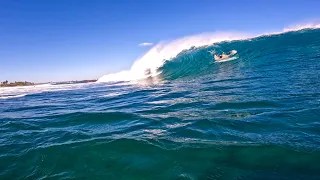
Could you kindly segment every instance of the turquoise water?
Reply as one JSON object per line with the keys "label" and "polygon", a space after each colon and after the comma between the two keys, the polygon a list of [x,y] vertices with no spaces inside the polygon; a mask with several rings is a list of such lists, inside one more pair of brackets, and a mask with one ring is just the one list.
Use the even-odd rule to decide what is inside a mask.
{"label": "turquoise water", "polygon": [[[213,45],[185,50],[159,68],[160,76],[151,77],[138,83],[118,82],[64,85],[46,85],[24,88],[0,88],[0,179],[167,179],[215,179],[219,180],[262,179],[320,179],[320,37],[320,30],[315,29],[260,37],[252,39],[218,43]],[[236,60],[215,64],[209,51],[227,52],[233,49],[238,51]]]}

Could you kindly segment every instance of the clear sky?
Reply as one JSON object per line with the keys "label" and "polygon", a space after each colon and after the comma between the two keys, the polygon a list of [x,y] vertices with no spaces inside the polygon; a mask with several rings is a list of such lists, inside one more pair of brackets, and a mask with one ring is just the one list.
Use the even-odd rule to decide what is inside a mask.
{"label": "clear sky", "polygon": [[318,20],[320,16],[320,1],[316,0],[22,0],[21,0],[0,0],[0,80],[44,82],[53,81],[90,79],[97,78],[105,74],[117,72],[124,69],[129,69],[134,61],[151,47],[139,46],[140,43],[147,42],[157,43],[162,40],[172,40],[183,36],[205,32],[232,30],[243,32],[265,32],[269,30],[280,30],[286,26],[301,22]]}

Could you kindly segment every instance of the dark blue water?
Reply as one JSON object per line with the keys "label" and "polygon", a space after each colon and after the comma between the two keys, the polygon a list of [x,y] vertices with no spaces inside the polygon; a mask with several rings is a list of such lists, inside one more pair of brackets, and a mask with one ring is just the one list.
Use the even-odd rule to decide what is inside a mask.
{"label": "dark blue water", "polygon": [[[175,58],[167,62],[158,70],[163,72],[157,77],[151,77],[138,83],[117,82],[68,85],[49,85],[20,88],[0,88],[0,179],[189,179],[215,179],[219,180],[230,179],[302,179],[320,179],[320,30],[303,30],[277,35],[260,37],[255,39],[220,43],[205,47],[191,49],[182,52]],[[207,51],[213,50],[226,52],[233,49],[238,50],[237,59],[221,63],[214,62],[211,54]]]}

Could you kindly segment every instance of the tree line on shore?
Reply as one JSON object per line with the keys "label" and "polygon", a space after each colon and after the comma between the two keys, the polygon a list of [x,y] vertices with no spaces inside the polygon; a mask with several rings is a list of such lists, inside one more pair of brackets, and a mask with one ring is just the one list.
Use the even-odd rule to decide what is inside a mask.
{"label": "tree line on shore", "polygon": [[27,86],[34,85],[34,83],[25,81],[24,82],[20,81],[16,82],[18,81],[14,82],[8,82],[7,80],[5,81],[4,81],[0,83],[0,87],[6,87],[21,86]]}
{"label": "tree line on shore", "polygon": [[[24,81],[25,82],[21,81],[9,82],[6,80],[7,81],[0,82],[0,87],[6,87],[23,86],[29,86],[36,85],[35,83]],[[56,83],[50,82],[50,84],[61,84],[78,83],[84,83],[95,82],[98,80],[94,79],[96,80],[89,80],[73,81],[57,82]]]}

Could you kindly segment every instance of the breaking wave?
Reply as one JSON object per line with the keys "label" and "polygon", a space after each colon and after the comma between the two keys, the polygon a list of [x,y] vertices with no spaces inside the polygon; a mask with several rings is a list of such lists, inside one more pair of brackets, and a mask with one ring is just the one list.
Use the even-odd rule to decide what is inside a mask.
{"label": "breaking wave", "polygon": [[204,33],[185,37],[181,38],[168,42],[161,42],[153,47],[145,54],[140,58],[134,62],[130,70],[125,70],[117,73],[109,74],[105,75],[98,79],[98,82],[126,81],[133,81],[146,78],[150,76],[156,76],[162,73],[165,62],[172,60],[180,54],[185,50],[196,49],[200,47],[205,49],[207,48],[218,47],[220,42],[229,42],[238,40],[249,41],[256,38],[267,36],[275,36],[281,34],[285,34],[290,32],[299,31],[305,29],[315,29],[320,28],[320,24],[307,24],[303,25],[298,25],[283,29],[282,31],[267,33],[254,34],[234,32],[224,32]]}

